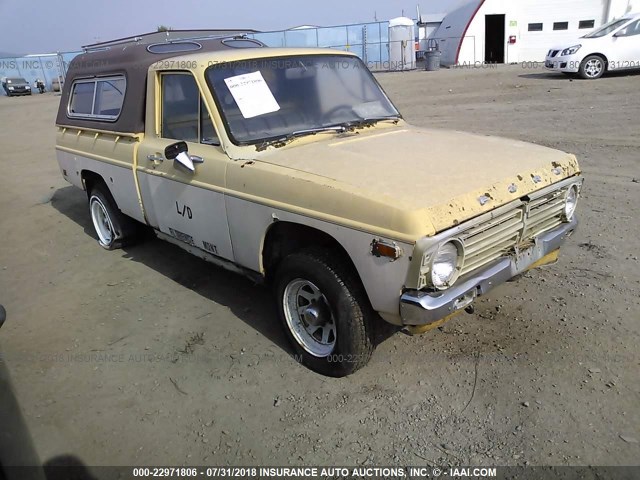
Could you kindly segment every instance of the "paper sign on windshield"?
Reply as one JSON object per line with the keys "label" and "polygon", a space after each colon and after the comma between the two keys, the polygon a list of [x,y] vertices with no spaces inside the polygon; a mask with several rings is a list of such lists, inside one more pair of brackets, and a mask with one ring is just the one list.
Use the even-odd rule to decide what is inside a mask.
{"label": "paper sign on windshield", "polygon": [[259,70],[252,73],[226,78],[225,82],[238,106],[244,118],[252,118],[261,115],[278,111],[280,107]]}

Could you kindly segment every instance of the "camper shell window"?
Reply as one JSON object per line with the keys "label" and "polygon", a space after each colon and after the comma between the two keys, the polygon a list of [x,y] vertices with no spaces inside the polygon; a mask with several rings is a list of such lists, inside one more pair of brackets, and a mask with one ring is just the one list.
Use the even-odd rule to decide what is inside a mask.
{"label": "camper shell window", "polygon": [[66,116],[73,118],[83,118],[93,120],[98,120],[113,121],[117,120],[121,112],[125,94],[126,86],[126,81],[123,75],[115,76],[76,80],[72,85],[70,98]]}

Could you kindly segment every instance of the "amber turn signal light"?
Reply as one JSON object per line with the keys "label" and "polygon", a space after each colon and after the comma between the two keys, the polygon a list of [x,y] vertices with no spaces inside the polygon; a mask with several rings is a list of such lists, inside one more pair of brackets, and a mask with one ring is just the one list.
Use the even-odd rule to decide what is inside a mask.
{"label": "amber turn signal light", "polygon": [[371,254],[376,257],[384,257],[389,258],[393,261],[398,259],[402,254],[402,250],[395,243],[391,243],[383,240],[376,240],[374,239],[371,244]]}

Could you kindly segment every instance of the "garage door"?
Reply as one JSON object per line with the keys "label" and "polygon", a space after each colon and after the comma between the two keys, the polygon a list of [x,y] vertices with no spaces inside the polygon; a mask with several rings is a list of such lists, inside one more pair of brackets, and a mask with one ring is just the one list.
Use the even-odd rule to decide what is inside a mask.
{"label": "garage door", "polygon": [[521,8],[520,43],[520,61],[543,61],[546,54],[553,45],[569,42],[587,33],[594,28],[601,25],[604,15],[604,2],[600,0],[566,0],[562,1],[554,0],[525,0]]}

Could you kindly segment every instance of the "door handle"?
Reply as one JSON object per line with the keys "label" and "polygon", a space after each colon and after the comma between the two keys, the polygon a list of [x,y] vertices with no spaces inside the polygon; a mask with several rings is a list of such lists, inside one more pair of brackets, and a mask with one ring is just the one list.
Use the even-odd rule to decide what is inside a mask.
{"label": "door handle", "polygon": [[191,161],[195,164],[200,164],[204,162],[204,160],[202,157],[194,155],[190,155]]}
{"label": "door handle", "polygon": [[164,161],[164,157],[162,155],[158,154],[149,154],[148,156],[147,154],[147,159],[151,161],[155,161],[160,162]]}

